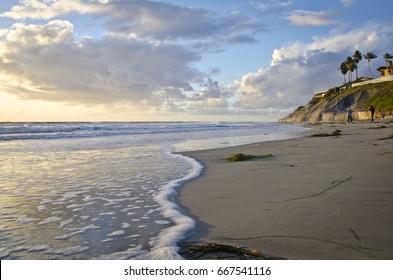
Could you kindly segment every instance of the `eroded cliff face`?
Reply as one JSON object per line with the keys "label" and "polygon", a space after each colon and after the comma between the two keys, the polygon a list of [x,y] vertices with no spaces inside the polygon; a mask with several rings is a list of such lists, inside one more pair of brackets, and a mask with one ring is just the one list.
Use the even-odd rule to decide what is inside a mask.
{"label": "eroded cliff face", "polygon": [[348,89],[340,93],[328,92],[322,97],[315,97],[311,100],[305,106],[301,106],[288,116],[280,120],[280,122],[320,122],[345,121],[347,118],[346,109],[350,106],[354,112],[353,115],[354,120],[369,120],[371,117],[368,107],[372,105],[376,107],[375,119],[379,118],[392,117],[393,109],[389,104],[393,99],[393,82],[384,82],[386,83],[372,84]]}

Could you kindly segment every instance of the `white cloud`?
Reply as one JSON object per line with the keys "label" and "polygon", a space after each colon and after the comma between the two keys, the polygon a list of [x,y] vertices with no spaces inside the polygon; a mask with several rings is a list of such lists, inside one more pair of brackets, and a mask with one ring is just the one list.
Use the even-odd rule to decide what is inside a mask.
{"label": "white cloud", "polygon": [[[149,41],[108,35],[99,40],[88,39],[78,42],[73,36],[73,25],[67,21],[56,20],[43,25],[27,25],[19,23],[12,26],[3,36],[0,42],[0,70],[2,75],[13,82],[3,83],[1,87],[5,90],[22,98],[73,102],[78,103],[97,103],[114,102],[124,100],[139,102],[149,100],[154,92],[160,88],[172,87],[182,89],[190,88],[190,82],[199,82],[202,78],[202,74],[188,65],[192,62],[200,59],[199,54],[188,50],[181,46],[168,43],[155,44]],[[25,81],[22,87],[21,80]]]}
{"label": "white cloud", "polygon": [[[90,39],[77,40],[73,35],[73,25],[67,21],[54,20],[42,25],[16,23],[10,29],[1,31],[0,42],[0,90],[26,100],[41,100],[90,105],[106,104],[111,108],[120,108],[124,111],[167,114],[180,112],[217,114],[227,112],[229,94],[216,82],[189,65],[200,59],[200,54],[176,44],[113,34],[109,34],[98,40]],[[201,88],[197,91],[192,89],[192,84],[197,84]]]}
{"label": "white cloud", "polygon": [[68,21],[56,20],[50,22],[44,26],[38,25],[26,25],[22,23],[18,23],[14,24],[7,34],[4,34],[9,47],[13,46],[16,47],[25,47],[41,46],[61,43],[72,40],[73,24]]}
{"label": "white cloud", "polygon": [[98,12],[98,6],[96,6],[94,2],[86,3],[80,0],[45,0],[47,1],[39,0],[21,0],[19,5],[13,6],[10,11],[4,12],[0,16],[5,17],[16,19],[24,19],[28,18],[35,19],[51,19],[58,16],[63,14],[67,14],[71,12],[85,13]]}
{"label": "white cloud", "polygon": [[285,18],[287,20],[292,24],[297,25],[306,25],[317,26],[330,25],[335,24],[334,13],[330,11],[313,11],[297,10],[293,10]]}
{"label": "white cloud", "polygon": [[354,3],[355,5],[356,0],[340,0],[340,1],[344,7],[349,7],[353,5]]}
{"label": "white cloud", "polygon": [[292,5],[293,1],[287,1],[273,0],[269,0],[267,1],[262,1],[264,2],[257,1],[253,1],[252,0],[251,5],[257,9],[264,11],[270,11],[278,9],[280,9],[288,7]]}

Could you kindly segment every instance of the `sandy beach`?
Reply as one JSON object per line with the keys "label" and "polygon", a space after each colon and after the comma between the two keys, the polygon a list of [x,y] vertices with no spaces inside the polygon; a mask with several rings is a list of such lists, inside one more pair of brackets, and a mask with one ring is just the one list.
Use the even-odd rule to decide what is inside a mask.
{"label": "sandy beach", "polygon": [[[178,202],[197,222],[196,231],[185,241],[190,242],[211,242],[259,250],[264,254],[287,259],[393,259],[393,120],[379,120],[374,123],[366,122],[324,124],[313,126],[305,137],[289,140],[261,143],[228,148],[183,153],[201,162],[205,168],[201,177],[186,184],[179,192]],[[231,163],[224,159],[236,153],[255,155],[272,154],[274,157]],[[337,129],[341,130],[341,136],[319,137],[309,137],[317,133],[330,133]]]}

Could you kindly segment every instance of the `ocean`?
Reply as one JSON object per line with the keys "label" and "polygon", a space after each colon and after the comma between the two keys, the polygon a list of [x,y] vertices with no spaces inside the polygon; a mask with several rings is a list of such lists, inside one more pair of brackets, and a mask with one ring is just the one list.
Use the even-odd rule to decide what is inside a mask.
{"label": "ocean", "polygon": [[0,259],[116,259],[181,259],[176,244],[187,236],[195,226],[194,220],[175,203],[176,189],[186,182],[198,177],[204,167],[194,159],[183,156],[180,152],[232,146],[258,142],[293,138],[303,134],[304,128],[287,124],[271,123],[232,122],[104,122],[100,123],[0,123]]}

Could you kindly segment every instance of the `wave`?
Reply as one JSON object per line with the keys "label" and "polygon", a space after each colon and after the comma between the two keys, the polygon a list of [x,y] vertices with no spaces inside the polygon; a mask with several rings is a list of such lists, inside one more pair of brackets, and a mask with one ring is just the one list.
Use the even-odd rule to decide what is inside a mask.
{"label": "wave", "polygon": [[44,122],[40,123],[0,123],[0,141],[24,140],[41,139],[81,138],[94,137],[119,136],[130,135],[161,134],[167,134],[191,132],[199,132],[215,130],[250,129],[260,128],[261,124],[265,126],[269,124],[263,123],[257,123],[215,122],[126,122],[108,122],[101,123],[97,122],[89,123],[84,122],[82,123],[53,123]]}

